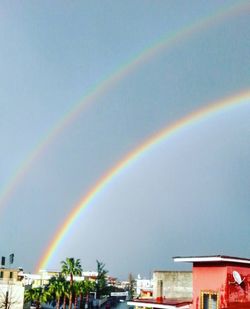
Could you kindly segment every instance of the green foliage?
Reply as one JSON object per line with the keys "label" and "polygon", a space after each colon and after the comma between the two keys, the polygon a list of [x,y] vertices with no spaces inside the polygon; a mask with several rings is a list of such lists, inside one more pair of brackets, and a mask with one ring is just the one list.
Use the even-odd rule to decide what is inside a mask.
{"label": "green foliage", "polygon": [[135,290],[135,280],[132,274],[130,273],[128,278],[129,286],[128,284],[129,299],[133,299],[134,298]]}
{"label": "green foliage", "polygon": [[68,286],[69,286],[68,283],[65,278],[61,275],[58,276],[60,277],[53,277],[49,280],[49,284],[48,289],[50,294],[52,298],[56,300],[56,308],[59,309],[61,299],[67,294]]}
{"label": "green foliage", "polygon": [[[41,304],[53,301],[56,301],[56,308],[59,309],[61,304],[63,303],[63,308],[66,308],[66,304],[69,303],[69,309],[71,309],[73,301],[74,300],[76,306],[79,299],[80,303],[80,309],[82,306],[82,301],[83,297],[87,297],[90,292],[96,292],[98,298],[109,293],[109,287],[107,283],[107,274],[108,272],[105,268],[105,264],[97,260],[97,275],[96,282],[91,281],[87,279],[83,281],[74,281],[74,276],[81,276],[82,272],[82,267],[79,259],[70,258],[66,258],[66,260],[61,262],[61,273],[59,276],[55,276],[50,279],[48,285],[44,287],[34,288],[26,290],[24,295],[25,303],[31,302],[36,304],[36,309],[40,308]],[[68,281],[66,280],[69,275],[70,280]]]}
{"label": "green foliage", "polygon": [[99,298],[104,295],[107,295],[109,291],[109,288],[107,284],[107,275],[108,271],[105,269],[105,265],[104,263],[97,260],[97,271],[96,288],[97,298]]}
{"label": "green foliage", "polygon": [[24,298],[25,303],[29,302],[33,302],[36,304],[36,308],[40,308],[41,304],[41,303],[45,303],[51,300],[51,296],[49,292],[48,287],[38,287],[36,288],[32,288],[25,291]]}
{"label": "green foliage", "polygon": [[70,276],[69,298],[69,309],[72,309],[73,287],[74,279],[74,275],[81,276],[82,272],[82,267],[80,261],[80,259],[68,258],[66,258],[66,260],[61,262],[62,265],[61,272],[65,277]]}
{"label": "green foliage", "polygon": [[62,265],[61,272],[64,276],[70,276],[70,281],[73,281],[73,277],[74,275],[81,276],[82,272],[82,267],[80,261],[80,259],[76,259],[76,260],[73,258],[66,258],[66,260],[61,262]]}

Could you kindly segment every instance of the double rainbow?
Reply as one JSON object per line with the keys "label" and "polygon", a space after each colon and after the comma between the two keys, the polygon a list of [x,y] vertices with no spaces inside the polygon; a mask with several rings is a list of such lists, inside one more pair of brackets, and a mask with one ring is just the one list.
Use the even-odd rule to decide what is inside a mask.
{"label": "double rainbow", "polygon": [[247,1],[240,1],[236,5],[223,7],[212,15],[207,16],[192,24],[183,28],[178,31],[164,37],[153,45],[147,48],[137,55],[132,59],[120,67],[109,76],[98,83],[93,89],[89,91],[87,95],[58,121],[55,126],[51,128],[43,140],[39,142],[34,149],[10,179],[6,183],[0,192],[0,209],[2,209],[17,187],[36,161],[39,159],[60,133],[71,124],[72,124],[79,114],[84,110],[93,104],[102,96],[110,90],[114,88],[116,84],[152,58],[156,56],[160,53],[174,47],[178,43],[182,42],[196,34],[200,33],[205,30],[230,18],[246,13],[250,8],[250,3]]}
{"label": "double rainbow", "polygon": [[182,130],[188,127],[196,124],[202,121],[206,121],[222,112],[228,112],[247,105],[250,105],[250,91],[245,91],[237,95],[222,99],[222,100],[212,103],[191,113],[171,124],[167,126],[151,137],[134,150],[126,155],[121,161],[108,171],[98,180],[94,186],[81,200],[73,209],[59,228],[53,238],[49,245],[45,250],[37,266],[37,271],[46,267],[59,246],[63,241],[67,233],[69,233],[71,227],[86,207],[90,205],[99,194],[127,168],[134,162],[140,158],[144,153],[153,147],[155,147],[162,142],[176,135]]}

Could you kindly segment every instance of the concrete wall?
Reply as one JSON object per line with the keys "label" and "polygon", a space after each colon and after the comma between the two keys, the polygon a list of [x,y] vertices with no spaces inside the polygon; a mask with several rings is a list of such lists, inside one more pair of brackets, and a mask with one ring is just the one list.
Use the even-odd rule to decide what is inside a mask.
{"label": "concrete wall", "polygon": [[184,298],[184,299],[188,298],[192,298],[192,271],[154,271],[153,276],[154,287],[153,290],[153,298],[165,297],[166,298]]}

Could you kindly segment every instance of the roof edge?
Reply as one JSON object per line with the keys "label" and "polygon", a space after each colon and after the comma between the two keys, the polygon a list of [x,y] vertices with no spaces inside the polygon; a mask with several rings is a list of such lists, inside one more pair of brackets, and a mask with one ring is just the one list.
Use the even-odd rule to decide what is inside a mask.
{"label": "roof edge", "polygon": [[188,256],[184,257],[178,256],[173,257],[174,262],[187,262],[191,263],[200,262],[227,262],[245,264],[250,264],[250,259],[245,258],[228,256],[224,255],[213,255],[209,256]]}

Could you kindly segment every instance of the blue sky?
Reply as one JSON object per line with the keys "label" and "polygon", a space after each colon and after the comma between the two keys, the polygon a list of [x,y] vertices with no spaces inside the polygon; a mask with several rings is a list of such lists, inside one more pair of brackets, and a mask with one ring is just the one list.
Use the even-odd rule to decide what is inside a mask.
{"label": "blue sky", "polygon": [[[133,149],[154,133],[190,112],[209,103],[250,88],[249,81],[250,28],[249,8],[204,29],[151,57],[95,100],[89,108],[78,115],[74,122],[65,128],[35,162],[12,193],[1,212],[0,254],[5,255],[15,251],[17,265],[31,272],[57,229],[75,205],[102,175]],[[246,257],[250,256],[247,244],[249,208],[250,159],[250,106],[245,106],[196,125],[151,150],[113,182],[78,219],[48,265],[52,269],[58,268],[61,260],[68,256],[80,257],[85,269],[95,269],[95,259],[103,260],[112,275],[126,278],[129,272],[147,276],[155,269],[175,268],[170,257],[177,255],[229,254]],[[0,102],[1,110],[0,133],[1,144],[0,161],[0,188],[4,188],[29,155],[61,119],[66,114],[89,93],[90,89],[128,63],[140,53],[173,33],[222,10],[246,3],[237,1],[114,1],[12,1],[2,1],[0,5]]]}

